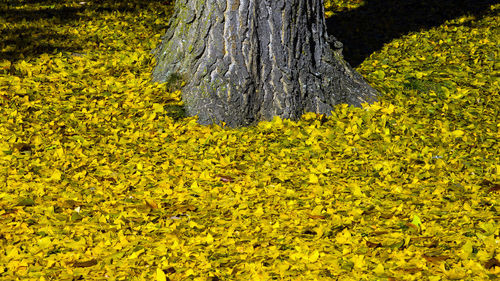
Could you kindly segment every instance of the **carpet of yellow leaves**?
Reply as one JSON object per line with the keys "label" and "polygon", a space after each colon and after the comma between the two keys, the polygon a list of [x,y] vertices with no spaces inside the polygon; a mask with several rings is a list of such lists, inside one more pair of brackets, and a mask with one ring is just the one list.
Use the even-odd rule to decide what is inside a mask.
{"label": "carpet of yellow leaves", "polygon": [[[10,1],[1,3],[0,33],[8,39],[0,43],[0,193],[0,280],[421,280],[485,280],[497,278],[500,273],[499,229],[500,123],[498,35],[498,4],[484,18],[460,17],[440,26],[396,38],[366,60],[358,69],[383,95],[379,102],[361,109],[341,105],[327,118],[308,113],[297,122],[276,118],[249,128],[235,129],[198,125],[195,118],[183,116],[180,92],[167,92],[167,86],[149,83],[153,62],[150,53],[164,32],[170,6],[152,1],[118,3],[46,2]],[[362,1],[351,1],[349,9]]]}

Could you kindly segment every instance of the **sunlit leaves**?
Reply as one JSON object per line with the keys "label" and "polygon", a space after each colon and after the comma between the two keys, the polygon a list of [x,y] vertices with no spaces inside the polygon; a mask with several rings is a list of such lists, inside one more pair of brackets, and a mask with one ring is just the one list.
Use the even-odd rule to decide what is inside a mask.
{"label": "sunlit leaves", "polygon": [[[315,280],[345,278],[355,280],[389,279],[401,276],[431,280],[476,278],[485,279],[499,273],[498,232],[499,159],[498,142],[499,83],[495,80],[498,64],[496,48],[498,20],[490,15],[482,19],[458,18],[433,29],[399,37],[364,62],[359,69],[384,95],[379,102],[360,109],[339,105],[329,117],[307,112],[298,122],[276,118],[253,127],[236,130],[214,126],[199,126],[194,118],[185,118],[179,92],[168,92],[165,85],[149,84],[152,63],[149,53],[165,30],[160,15],[167,9],[157,3],[140,12],[124,9],[119,12],[84,10],[90,21],[82,20],[73,26],[51,25],[47,32],[69,34],[74,42],[60,41],[62,47],[78,42],[83,50],[38,54],[0,64],[0,278],[38,280],[106,279],[115,280],[264,280],[276,279]],[[327,2],[330,10],[339,11],[361,5],[362,1]],[[48,20],[3,23],[3,28],[32,24],[48,24]],[[59,3],[42,9],[57,9]]]}
{"label": "sunlit leaves", "polygon": [[335,13],[357,8],[363,5],[365,1],[361,0],[326,0],[324,1],[325,9],[325,15],[327,18],[331,16]]}

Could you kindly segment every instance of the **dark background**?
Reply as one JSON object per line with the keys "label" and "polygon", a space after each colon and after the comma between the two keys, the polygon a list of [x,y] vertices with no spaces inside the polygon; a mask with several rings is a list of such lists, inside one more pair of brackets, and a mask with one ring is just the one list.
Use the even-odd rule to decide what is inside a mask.
{"label": "dark background", "polygon": [[345,58],[352,66],[356,67],[373,53],[381,49],[384,44],[411,32],[417,32],[441,25],[446,21],[465,15],[471,15],[479,19],[488,13],[492,13],[490,6],[500,2],[493,0],[366,0],[364,5],[354,10],[339,13],[327,19],[328,33],[334,36],[343,43],[344,47],[343,53]]}
{"label": "dark background", "polygon": [[[487,13],[491,13],[489,6],[500,2],[496,0],[366,0],[364,5],[354,10],[339,13],[327,19],[328,33],[333,35],[344,44],[343,54],[348,62],[355,67],[372,54],[381,49],[383,45],[410,32],[426,29],[441,25],[446,21],[464,15],[472,15],[479,19]],[[96,12],[106,12],[117,10],[122,12],[146,9],[151,2],[159,2],[165,5],[170,5],[173,1],[137,0],[107,1],[95,0],[97,1],[81,0],[89,3],[76,8],[45,8],[41,10],[16,9],[29,2],[30,6],[37,4],[52,5],[59,1],[44,1],[0,0],[0,16],[10,22],[34,21],[43,18],[49,19],[56,24],[68,24],[77,26],[80,21],[93,19],[80,16],[87,10],[92,10]],[[65,51],[77,52],[85,51],[76,43],[71,44],[72,40],[68,35],[58,34],[50,30],[35,27],[23,28],[18,28],[0,31],[0,60],[5,59],[14,62],[26,56],[35,56],[45,53]],[[13,50],[1,51],[7,45],[14,46]]]}

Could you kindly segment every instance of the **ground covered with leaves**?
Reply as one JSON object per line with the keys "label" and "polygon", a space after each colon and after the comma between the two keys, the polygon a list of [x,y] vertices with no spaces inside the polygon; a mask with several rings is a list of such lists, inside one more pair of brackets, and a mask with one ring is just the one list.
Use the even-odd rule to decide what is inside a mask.
{"label": "ground covered with leaves", "polygon": [[[361,109],[339,105],[329,118],[309,113],[297,122],[277,118],[249,128],[235,129],[198,125],[195,118],[184,116],[179,92],[170,92],[167,85],[150,84],[150,75],[154,62],[150,53],[164,33],[171,6],[157,1],[93,2],[1,1],[0,6],[0,182],[0,280],[424,280],[497,280],[500,274],[499,199],[500,168],[499,145],[499,5],[491,6],[482,16],[466,15],[445,21],[440,25],[393,38],[356,68],[382,95],[379,102]],[[364,1],[327,1],[329,15],[357,9]]]}

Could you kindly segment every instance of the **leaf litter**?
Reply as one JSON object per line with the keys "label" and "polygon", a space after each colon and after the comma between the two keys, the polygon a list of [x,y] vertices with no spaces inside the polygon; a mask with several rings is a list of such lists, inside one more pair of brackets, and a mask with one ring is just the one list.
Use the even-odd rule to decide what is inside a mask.
{"label": "leaf litter", "polygon": [[[361,109],[341,105],[328,117],[306,112],[299,121],[273,119],[248,128],[236,129],[197,125],[196,118],[184,116],[179,92],[168,92],[168,86],[148,83],[154,62],[149,53],[167,28],[160,18],[171,13],[170,6],[159,3],[101,3],[99,7],[73,2],[22,4],[3,8],[47,12],[63,8],[79,13],[79,22],[54,24],[57,18],[19,19],[14,13],[0,19],[2,31],[14,36],[13,30],[32,25],[43,28],[50,34],[66,34],[53,40],[42,38],[32,47],[2,41],[2,53],[23,54],[16,60],[2,60],[0,72],[0,280],[271,280],[485,280],[498,278],[500,270],[498,196],[500,170],[499,147],[498,18],[498,4],[491,7],[492,13],[479,20],[464,15],[434,28],[401,36],[364,61],[357,69],[384,95],[379,102]],[[332,12],[358,7],[361,1],[326,2]],[[58,50],[42,53],[45,41],[62,47]]]}

